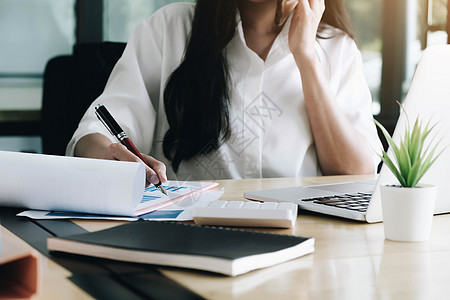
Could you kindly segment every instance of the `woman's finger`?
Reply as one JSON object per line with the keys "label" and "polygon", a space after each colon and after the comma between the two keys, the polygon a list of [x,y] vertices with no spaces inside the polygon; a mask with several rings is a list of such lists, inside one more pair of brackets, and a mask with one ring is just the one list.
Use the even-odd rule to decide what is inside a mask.
{"label": "woman's finger", "polygon": [[119,143],[113,143],[107,148],[104,157],[106,159],[123,161],[140,162],[141,160],[131,152],[123,145]]}
{"label": "woman's finger", "polygon": [[146,155],[144,155],[144,157],[146,160],[151,169],[155,172],[158,177],[158,183],[159,181],[164,183],[165,182],[167,181],[166,171],[166,167],[165,164],[158,160],[150,156]]}
{"label": "woman's finger", "polygon": [[277,7],[275,17],[275,24],[278,26],[282,26],[286,20],[289,15],[296,6],[298,4],[298,0],[278,0],[277,3]]}
{"label": "woman's finger", "polygon": [[309,0],[309,3],[312,10],[317,12],[321,14],[325,9],[325,0]]}

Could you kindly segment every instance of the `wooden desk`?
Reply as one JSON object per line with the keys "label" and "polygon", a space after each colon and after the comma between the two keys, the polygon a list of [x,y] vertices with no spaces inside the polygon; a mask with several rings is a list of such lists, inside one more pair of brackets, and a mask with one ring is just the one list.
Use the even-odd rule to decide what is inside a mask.
{"label": "wooden desk", "polygon": [[[40,276],[40,292],[36,299],[89,299],[89,296],[82,290],[71,282],[68,278],[71,273],[56,263],[44,256],[39,254],[40,256],[40,265],[41,269]],[[3,245],[13,240],[17,245],[25,250],[31,248],[28,244],[16,236],[4,227],[2,225],[1,230],[1,241]]]}
{"label": "wooden desk", "polygon": [[[273,232],[315,237],[316,249],[313,254],[272,267],[248,273],[234,278],[201,272],[171,268],[161,268],[163,274],[208,299],[441,299],[446,299],[450,293],[450,215],[434,216],[431,240],[423,243],[401,243],[384,240],[383,223],[368,224],[300,212],[296,228],[289,230],[268,230]],[[39,299],[84,299],[90,297],[67,279],[69,272],[43,256],[43,276],[41,292]],[[340,176],[297,179],[263,179],[235,181],[231,180],[219,181],[225,192],[222,199],[241,200],[243,191],[248,190],[318,183],[342,181],[361,178],[357,177]],[[115,226],[117,222],[109,222],[75,221],[81,226],[90,231]],[[17,238],[2,227],[6,239]],[[368,179],[372,177],[365,176],[361,179]]]}

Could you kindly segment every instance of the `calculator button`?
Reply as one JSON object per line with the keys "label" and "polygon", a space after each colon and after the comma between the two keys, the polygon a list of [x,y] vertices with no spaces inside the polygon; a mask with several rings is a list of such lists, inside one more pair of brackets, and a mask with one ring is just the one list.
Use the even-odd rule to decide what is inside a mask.
{"label": "calculator button", "polygon": [[290,209],[294,207],[296,205],[292,203],[287,203],[287,202],[285,203],[279,203],[278,208],[281,209]]}
{"label": "calculator button", "polygon": [[244,209],[255,209],[259,208],[260,204],[255,202],[244,202],[244,203],[241,207]]}
{"label": "calculator button", "polygon": [[209,203],[208,206],[211,207],[221,207],[226,206],[224,205],[228,202],[224,201],[213,201]]}
{"label": "calculator button", "polygon": [[260,208],[263,209],[273,209],[277,208],[278,204],[279,203],[273,202],[262,202]]}
{"label": "calculator button", "polygon": [[229,201],[228,203],[227,201],[226,207],[229,208],[240,208],[243,204],[243,202],[239,201]]}

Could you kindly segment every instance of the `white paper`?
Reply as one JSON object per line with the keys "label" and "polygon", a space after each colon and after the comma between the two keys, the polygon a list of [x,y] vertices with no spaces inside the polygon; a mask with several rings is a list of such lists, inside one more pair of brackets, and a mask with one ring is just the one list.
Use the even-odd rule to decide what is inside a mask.
{"label": "white paper", "polygon": [[79,214],[64,212],[56,212],[36,210],[30,210],[19,213],[18,216],[28,217],[32,219],[79,219],[102,220],[110,220],[133,221],[140,219],[156,221],[188,221],[193,220],[192,215],[193,208],[197,206],[204,206],[209,202],[219,199],[223,193],[223,189],[218,190],[212,190],[204,192],[198,197],[183,200],[182,202],[167,207],[135,218],[127,217],[99,215]]}
{"label": "white paper", "polygon": [[56,211],[79,212],[94,214],[102,214],[131,216],[135,208],[141,200],[145,186],[145,172],[143,164],[139,163],[70,157],[0,151],[0,206],[26,207],[24,208]]}
{"label": "white paper", "polygon": [[172,206],[190,199],[191,202],[195,202],[197,198],[201,197],[202,194],[208,190],[218,185],[217,183],[213,182],[187,181],[168,181],[162,185],[167,193],[167,196],[162,193],[153,185],[148,188],[146,188],[143,194],[142,199],[139,204],[135,209],[133,216],[137,217],[148,213],[155,210],[160,210],[169,206]]}
{"label": "white paper", "polygon": [[188,221],[193,220],[192,213],[194,207],[200,206],[204,206],[208,203],[216,200],[220,198],[224,191],[223,188],[219,190],[211,190],[204,192],[197,196],[188,198],[183,200],[177,204],[173,204],[167,207],[140,216],[138,217],[145,220],[164,221]]}

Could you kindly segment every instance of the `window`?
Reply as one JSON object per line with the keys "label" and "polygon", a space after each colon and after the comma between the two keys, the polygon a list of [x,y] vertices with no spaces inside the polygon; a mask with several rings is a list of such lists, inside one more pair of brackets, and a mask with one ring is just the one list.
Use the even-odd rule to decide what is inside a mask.
{"label": "window", "polygon": [[433,45],[440,44],[444,44],[448,42],[448,35],[446,31],[447,25],[447,8],[449,4],[447,0],[419,0],[418,13],[418,29],[419,27],[418,37],[421,43],[421,48],[424,49],[428,46]]}
{"label": "window", "polygon": [[0,49],[2,49],[2,54],[0,57],[0,73],[2,77],[35,76],[41,76],[46,63],[49,58],[59,54],[64,54],[71,53],[74,42],[75,23],[74,14],[74,0],[2,0],[0,3]]}
{"label": "window", "polygon": [[[0,7],[0,107],[0,134],[10,136],[0,138],[0,149],[40,152],[39,126],[42,89],[42,75],[48,59],[58,55],[71,53],[75,38],[75,27],[74,0],[0,0]],[[13,135],[29,135],[25,138],[14,137]]]}
{"label": "window", "polygon": [[380,21],[382,18],[382,0],[363,1],[357,0],[347,0],[346,3],[347,7],[357,39],[358,45],[361,51],[363,59],[363,64],[365,76],[371,92],[373,100],[373,105],[372,110],[374,115],[380,114],[380,103],[379,99],[380,95],[381,76],[382,66],[382,30]]}
{"label": "window", "polygon": [[155,0],[151,1],[145,0],[103,0],[103,40],[108,41],[115,41],[126,42],[134,28],[142,21],[149,17],[154,12],[161,7],[170,3],[176,2],[180,2],[183,0]]}

